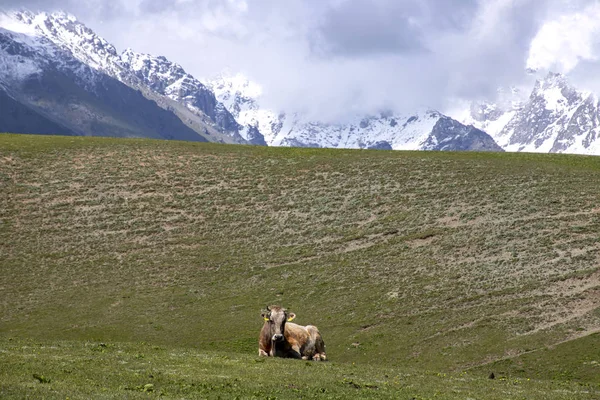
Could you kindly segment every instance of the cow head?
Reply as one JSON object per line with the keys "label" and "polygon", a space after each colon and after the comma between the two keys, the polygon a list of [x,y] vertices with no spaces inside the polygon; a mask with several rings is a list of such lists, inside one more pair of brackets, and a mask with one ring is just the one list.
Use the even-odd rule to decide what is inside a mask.
{"label": "cow head", "polygon": [[266,323],[269,327],[271,340],[275,342],[280,342],[284,340],[284,336],[285,326],[286,322],[292,321],[296,316],[294,313],[290,313],[285,309],[281,307],[277,306],[271,306],[264,310],[261,315]]}

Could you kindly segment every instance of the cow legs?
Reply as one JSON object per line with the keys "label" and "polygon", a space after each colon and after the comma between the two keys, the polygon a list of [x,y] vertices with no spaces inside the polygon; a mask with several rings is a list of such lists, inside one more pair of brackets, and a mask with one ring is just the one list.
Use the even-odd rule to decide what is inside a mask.
{"label": "cow legs", "polygon": [[261,357],[269,357],[269,354],[265,351],[263,349],[259,349],[258,352],[258,356]]}
{"label": "cow legs", "polygon": [[299,346],[295,345],[296,346],[292,346],[290,351],[287,353],[289,358],[304,359],[304,357],[302,357]]}
{"label": "cow legs", "polygon": [[325,346],[323,341],[320,335],[316,338],[315,349],[315,354],[313,358],[313,360],[318,361],[326,361],[327,358],[325,352]]}
{"label": "cow legs", "polygon": [[318,329],[314,326],[306,326],[309,333],[314,346],[314,353],[312,356],[312,360],[317,361],[326,361],[325,347],[324,342]]}

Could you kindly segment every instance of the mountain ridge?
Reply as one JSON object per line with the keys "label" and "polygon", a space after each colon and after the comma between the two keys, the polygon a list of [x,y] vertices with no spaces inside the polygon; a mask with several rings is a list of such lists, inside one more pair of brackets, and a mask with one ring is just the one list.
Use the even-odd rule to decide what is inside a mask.
{"label": "mountain ridge", "polygon": [[[201,139],[193,139],[204,141],[209,140],[235,143],[244,142],[237,134],[237,125],[222,107],[218,107],[213,95],[200,82],[196,82],[195,93],[185,93],[193,99],[189,102],[174,100],[165,93],[150,85],[143,73],[131,69],[129,64],[124,62],[114,46],[80,22],[72,15],[64,12],[48,13],[34,13],[27,11],[17,11],[3,14],[0,20],[0,26],[8,27],[19,34],[27,37],[27,41],[32,47],[52,49],[46,53],[46,58],[52,63],[58,64],[67,59],[72,59],[67,63],[76,64],[72,60],[77,60],[95,75],[105,75],[118,81],[141,93],[149,100],[154,102],[166,111],[175,114],[189,129],[194,130]],[[169,63],[169,65],[181,75],[186,74],[180,66]],[[143,57],[145,55],[128,52],[129,56]],[[76,71],[75,77],[81,77],[83,73]],[[199,99],[205,101],[199,104]],[[231,132],[225,130],[230,127]]]}
{"label": "mountain ridge", "polygon": [[[53,133],[101,136],[144,137],[198,141],[206,141],[183,124],[175,115],[158,107],[154,102],[145,98],[137,91],[79,61],[67,50],[56,46],[44,37],[35,37],[25,32],[17,32],[0,29],[0,85],[15,107],[28,110],[25,114],[51,122],[58,131]],[[24,130],[28,127],[39,127],[30,133],[47,133],[46,128],[37,124],[32,125],[26,120],[10,122],[9,110],[2,110],[5,114],[0,121],[0,130]],[[20,107],[15,106],[14,102],[21,103]]]}
{"label": "mountain ridge", "polygon": [[[138,53],[129,48],[120,53],[114,46],[79,21],[73,15],[63,12],[53,13],[21,11],[3,14],[0,19],[0,26],[23,37],[23,42],[32,49],[45,49],[46,63],[33,63],[37,70],[26,63],[31,54],[22,47],[20,55],[22,63],[16,71],[7,71],[18,77],[14,81],[26,82],[29,76],[42,73],[51,76],[43,69],[53,65],[60,66],[59,70],[73,79],[76,85],[53,85],[58,91],[82,88],[108,101],[112,97],[97,84],[108,77],[124,84],[178,119],[190,130],[197,134],[174,135],[160,134],[159,137],[167,138],[276,146],[433,150],[456,149],[502,151],[491,138],[476,140],[472,129],[455,121],[451,123],[442,122],[439,126],[449,128],[433,130],[437,122],[447,117],[437,111],[423,110],[415,114],[397,115],[387,112],[372,116],[357,116],[344,124],[327,124],[310,120],[302,115],[271,111],[260,106],[261,87],[239,75],[219,81],[202,82],[165,57]],[[84,124],[78,123],[86,117],[77,114],[77,108],[72,104],[67,108],[56,102],[54,111],[47,107],[43,112],[53,114],[63,125],[74,120],[78,134],[100,134],[93,119]],[[144,135],[139,130],[129,124],[106,122],[112,117],[106,114],[101,122],[101,134],[121,136]],[[120,121],[119,109],[111,108]],[[110,133],[109,126],[115,127],[117,133]],[[57,100],[46,97],[46,104]],[[476,136],[481,137],[485,132],[478,132]],[[77,89],[80,96],[88,96]],[[478,143],[470,146],[470,139]]]}
{"label": "mountain ridge", "polygon": [[600,103],[597,96],[592,92],[579,89],[570,84],[566,76],[558,73],[548,72],[546,76],[537,79],[529,97],[502,104],[490,103],[473,103],[471,109],[456,118],[465,124],[471,124],[481,129],[487,129],[496,142],[506,150],[514,152],[562,153],[600,155]]}
{"label": "mountain ridge", "polygon": [[[206,82],[207,86],[212,88],[220,102],[227,107],[242,125],[256,128],[264,137],[265,142],[270,146],[376,149],[403,150],[449,150],[454,149],[492,151],[503,151],[491,137],[487,137],[476,145],[470,147],[468,138],[475,139],[466,132],[471,132],[468,126],[454,120],[449,124],[441,123],[435,133],[434,128],[439,121],[453,119],[437,111],[424,109],[411,114],[402,115],[390,112],[383,112],[376,115],[364,116],[356,115],[344,123],[325,123],[313,121],[298,113],[290,114],[262,108],[260,104],[262,89],[259,85],[249,80],[241,74],[222,74],[215,79]],[[484,132],[474,127],[478,132],[478,136],[489,136]],[[455,127],[451,130],[443,130],[441,126]]]}

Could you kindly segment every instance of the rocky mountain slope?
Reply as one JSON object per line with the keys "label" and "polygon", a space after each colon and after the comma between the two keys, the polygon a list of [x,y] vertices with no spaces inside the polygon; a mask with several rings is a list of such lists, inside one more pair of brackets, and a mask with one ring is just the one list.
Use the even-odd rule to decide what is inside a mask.
{"label": "rocky mountain slope", "polygon": [[14,99],[4,90],[0,90],[0,108],[2,116],[0,123],[0,131],[6,132],[27,134],[33,132],[40,134],[54,134],[73,135],[75,134],[71,129],[56,122],[48,118]]}
{"label": "rocky mountain slope", "polygon": [[253,142],[263,141],[270,146],[343,148],[405,150],[462,150],[503,151],[490,136],[478,129],[464,125],[436,111],[426,110],[406,115],[396,115],[392,113],[383,113],[372,116],[357,116],[344,123],[324,123],[313,121],[301,115],[295,114],[289,115],[260,107],[262,91],[260,85],[250,81],[241,74],[233,75],[223,74],[207,84],[215,93],[220,102],[224,104],[244,127],[244,138]]}
{"label": "rocky mountain slope", "polygon": [[499,104],[485,104],[473,105],[467,114],[457,118],[463,123],[470,124],[482,129],[486,129],[505,150],[516,152],[566,153],[579,154],[600,154],[600,106],[597,96],[591,92],[579,90],[569,84],[565,76],[550,72],[545,78],[538,79],[529,97],[522,100]]}
{"label": "rocky mountain slope", "polygon": [[[14,56],[0,71],[7,92],[17,101],[65,128],[63,133],[121,136],[141,136],[278,146],[431,150],[479,150],[502,151],[484,131],[462,124],[436,111],[426,110],[405,115],[383,113],[373,116],[356,116],[343,123],[323,123],[311,120],[301,115],[270,111],[260,106],[261,87],[240,75],[222,76],[205,84],[186,72],[181,66],[163,57],[137,53],[130,48],[119,54],[115,47],[68,13],[35,13],[21,11],[0,14],[0,28],[4,34],[4,50]],[[162,107],[161,113],[143,108]],[[150,114],[161,120],[143,117]]]}
{"label": "rocky mountain slope", "polygon": [[244,139],[253,144],[264,145],[271,144],[273,136],[280,132],[285,118],[285,114],[277,114],[270,110],[261,108],[258,101],[262,94],[262,88],[257,84],[248,80],[244,75],[223,73],[215,79],[205,82],[206,86],[210,88],[215,94],[218,100],[236,119],[240,125],[240,134]]}
{"label": "rocky mountain slope", "polygon": [[[98,94],[91,82],[106,81],[115,81],[127,86],[133,92],[163,109],[159,114],[169,114],[176,125],[186,125],[184,129],[165,126],[171,133],[160,136],[190,140],[205,140],[244,143],[238,133],[238,125],[229,112],[217,102],[213,93],[176,64],[170,62],[163,57],[153,57],[136,53],[129,49],[120,55],[112,45],[77,20],[74,16],[64,13],[35,13],[21,11],[0,14],[0,28],[4,33],[5,48],[19,49],[12,52],[20,58],[18,63],[0,72],[5,80],[17,77],[13,82],[22,82],[41,73],[47,77],[51,66],[60,66],[60,71],[69,75],[65,80],[83,84],[83,90]],[[139,134],[126,135],[155,137],[151,132],[145,133],[146,123],[137,128]],[[105,88],[107,98],[120,96],[119,89]],[[85,119],[83,115],[71,115],[64,115],[64,120]],[[88,134],[97,134],[88,128],[76,132]],[[65,110],[57,106],[54,114],[61,115]],[[111,135],[121,136],[126,134],[117,131]],[[16,41],[21,43],[17,46],[11,43]],[[186,131],[184,136],[180,132]]]}
{"label": "rocky mountain slope", "polygon": [[206,140],[186,126],[173,113],[157,107],[156,103],[146,98],[139,92],[115,79],[92,68],[78,60],[67,50],[60,48],[28,26],[15,19],[8,24],[4,18],[0,26],[9,25],[13,30],[0,28],[0,87],[7,107],[0,110],[0,131],[7,131],[127,137],[143,137],[200,141]]}

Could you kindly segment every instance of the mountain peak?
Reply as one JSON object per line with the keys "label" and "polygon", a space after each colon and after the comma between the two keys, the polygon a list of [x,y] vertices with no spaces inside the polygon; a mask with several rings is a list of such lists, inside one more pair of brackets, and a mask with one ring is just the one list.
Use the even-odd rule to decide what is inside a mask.
{"label": "mountain peak", "polygon": [[233,73],[228,70],[226,70],[217,75],[215,78],[208,81],[207,85],[211,87],[216,93],[219,98],[219,92],[227,92],[233,96],[237,95],[244,98],[256,100],[263,94],[263,87],[254,81],[249,80],[247,76],[241,73]]}
{"label": "mountain peak", "polygon": [[52,22],[67,23],[77,23],[79,22],[75,15],[64,11],[58,11],[50,12],[42,11],[36,12],[26,9],[22,9],[18,10],[14,10],[2,13],[9,17],[26,25],[31,25],[35,27],[40,26],[48,21]]}
{"label": "mountain peak", "polygon": [[[75,80],[76,86],[92,93],[92,98],[106,90],[125,91],[121,84],[132,89],[131,96],[142,96],[177,117],[197,134],[208,140],[258,144],[350,148],[407,149],[467,149],[476,141],[478,148],[487,146],[481,138],[481,133],[450,119],[435,111],[429,110],[403,115],[386,112],[370,116],[361,114],[336,123],[326,123],[307,115],[292,114],[288,116],[272,109],[259,107],[258,101],[263,95],[262,87],[240,73],[224,72],[205,85],[184,70],[180,65],[160,56],[138,53],[129,48],[119,54],[115,47],[67,12],[37,13],[22,11],[0,19],[0,27],[7,24],[31,36],[18,38],[26,45],[31,44],[30,52],[22,51],[10,61],[14,70],[23,71],[22,60],[33,54],[37,63],[26,70],[26,74],[39,70],[57,71]],[[105,93],[110,105],[116,104],[119,93]],[[54,74],[40,74],[50,81]],[[8,32],[7,41],[13,40],[14,35]],[[109,89],[101,84],[111,82]],[[82,126],[77,129],[84,132],[87,128]]]}
{"label": "mountain peak", "polygon": [[[199,134],[213,140],[243,142],[238,133],[238,124],[227,110],[217,104],[214,94],[199,81],[184,71],[182,67],[163,56],[158,57],[137,53],[130,48],[119,54],[114,46],[80,21],[74,15],[62,11],[50,13],[23,10],[6,13],[0,12],[0,27],[7,31],[11,38],[6,40],[15,40],[15,34],[22,34],[18,39],[39,55],[34,63],[22,59],[28,55],[23,52],[19,57],[10,58],[10,77],[22,78],[39,71],[41,65],[58,65],[71,72],[82,81],[89,82],[91,88],[95,77],[105,75],[141,92],[147,97],[169,111],[175,109],[179,116]],[[9,63],[0,56],[0,79],[4,68],[3,65]]]}
{"label": "mountain peak", "polygon": [[70,52],[79,60],[93,68],[99,70],[105,68],[109,58],[117,56],[116,48],[82,23],[73,15],[63,11],[49,12],[34,12],[27,10],[8,12],[0,15],[0,26],[11,31],[25,34],[34,37],[42,37],[62,49]]}
{"label": "mountain peak", "polygon": [[51,18],[59,20],[63,20],[71,22],[79,22],[76,16],[70,13],[60,10],[62,11],[56,11],[46,15],[48,15]]}
{"label": "mountain peak", "polygon": [[35,30],[34,21],[37,15],[29,11],[10,11],[6,12],[0,11],[0,27],[13,32],[24,34],[31,36],[39,36],[39,33]]}
{"label": "mountain peak", "polygon": [[155,56],[148,54],[136,52],[130,48],[128,48],[120,54],[120,60],[126,63],[135,71],[138,72],[144,70],[148,73],[153,74],[161,75],[164,79],[177,80],[189,75],[183,68],[182,66],[169,60],[164,56]]}
{"label": "mountain peak", "polygon": [[546,90],[552,88],[564,88],[569,86],[566,76],[560,73],[550,72],[542,79],[537,79],[535,87],[539,90]]}

